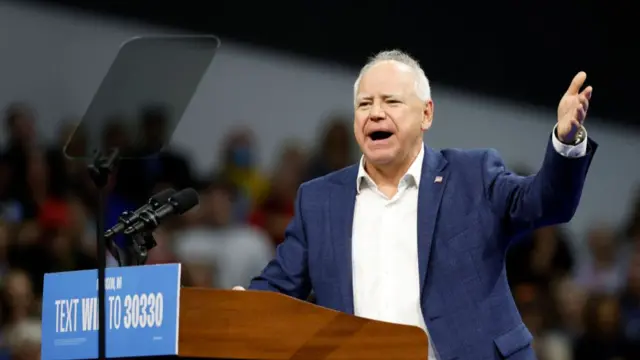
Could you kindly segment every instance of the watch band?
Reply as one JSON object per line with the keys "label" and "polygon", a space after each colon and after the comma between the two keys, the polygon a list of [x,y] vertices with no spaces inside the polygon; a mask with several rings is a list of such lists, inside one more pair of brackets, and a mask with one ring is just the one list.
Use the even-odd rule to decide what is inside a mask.
{"label": "watch band", "polygon": [[[579,144],[583,141],[584,141],[586,135],[586,131],[582,125],[578,130],[575,136],[573,141],[570,143],[565,143],[564,141],[560,141],[566,145],[574,146]],[[557,128],[556,126],[555,133],[556,137],[560,140],[557,133]]]}

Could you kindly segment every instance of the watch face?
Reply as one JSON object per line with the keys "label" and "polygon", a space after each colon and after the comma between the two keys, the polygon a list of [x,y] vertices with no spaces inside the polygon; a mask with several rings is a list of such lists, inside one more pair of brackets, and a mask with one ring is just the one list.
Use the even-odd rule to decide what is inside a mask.
{"label": "watch face", "polygon": [[583,141],[585,136],[585,132],[583,128],[582,128],[580,129],[579,129],[576,135],[574,143],[577,144]]}

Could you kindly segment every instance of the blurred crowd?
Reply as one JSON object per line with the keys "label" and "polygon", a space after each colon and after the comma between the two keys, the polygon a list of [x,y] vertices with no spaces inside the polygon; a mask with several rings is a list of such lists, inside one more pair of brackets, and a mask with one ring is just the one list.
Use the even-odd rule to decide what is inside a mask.
{"label": "blurred crowd", "polygon": [[[283,144],[278,164],[267,174],[258,169],[256,151],[258,138],[248,129],[237,129],[225,136],[225,144],[219,144],[220,165],[204,174],[195,174],[187,155],[169,147],[157,154],[140,159],[121,161],[108,183],[107,226],[114,225],[122,211],[137,209],[155,193],[169,187],[177,189],[192,187],[200,192],[200,205],[183,216],[173,218],[154,234],[159,245],[151,251],[148,263],[183,263],[183,286],[230,288],[236,285],[247,285],[272,257],[276,246],[283,240],[284,230],[293,215],[293,206],[298,186],[303,182],[357,162],[349,117],[334,116],[327,119],[326,129],[312,149],[295,142]],[[0,343],[3,357],[21,360],[38,359],[41,333],[39,320],[44,273],[95,268],[97,263],[94,218],[98,194],[84,162],[65,157],[62,150],[77,124],[73,119],[65,122],[55,143],[46,145],[37,137],[37,114],[27,104],[15,103],[7,107],[3,119],[8,141],[0,151]],[[632,219],[625,229],[615,229],[600,223],[589,231],[588,238],[571,241],[561,227],[543,228],[513,246],[508,253],[507,268],[512,290],[525,322],[535,337],[535,346],[540,360],[640,359],[640,199],[638,195]],[[123,119],[111,118],[103,133],[102,146],[124,148],[128,155],[150,154],[167,142],[167,112],[160,105],[141,109],[138,122],[142,136],[131,140]],[[72,146],[87,147],[90,141],[78,130]],[[574,247],[584,242],[584,249]]]}

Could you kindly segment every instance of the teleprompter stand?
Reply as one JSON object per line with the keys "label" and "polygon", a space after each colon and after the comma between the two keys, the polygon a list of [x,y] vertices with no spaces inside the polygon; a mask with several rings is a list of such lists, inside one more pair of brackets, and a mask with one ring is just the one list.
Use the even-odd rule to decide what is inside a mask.
{"label": "teleprompter stand", "polygon": [[[98,300],[99,320],[98,359],[107,359],[105,299],[105,273],[107,251],[110,251],[120,266],[141,265],[146,262],[148,252],[156,243],[149,231],[126,235],[125,245],[105,238],[105,222],[109,179],[120,161],[137,158],[141,159],[158,154],[171,136],[196,91],[220,44],[218,37],[208,35],[163,35],[135,37],[126,41],[121,45],[117,55],[100,85],[80,123],[65,146],[64,153],[67,158],[82,160],[89,163],[88,170],[99,194],[96,211],[96,228],[98,264]],[[140,143],[130,144],[132,149],[145,149],[145,153],[127,152],[124,148],[105,143],[109,137],[110,118],[139,119],[141,109],[150,106],[158,105],[167,110],[165,121],[162,125],[164,138],[151,147],[145,147]],[[145,133],[139,129],[134,130],[139,124],[131,122],[123,125],[133,140],[145,141]]]}
{"label": "teleprompter stand", "polygon": [[[98,339],[98,359],[106,359],[106,325],[105,276],[107,249],[106,239],[104,235],[107,200],[108,191],[107,186],[110,177],[119,159],[119,149],[113,149],[105,157],[100,151],[96,151],[93,160],[88,167],[89,173],[97,189],[97,193],[98,199],[96,209],[96,229],[97,249],[98,271],[98,312],[99,316]],[[109,244],[110,251],[114,253],[113,245]]]}
{"label": "teleprompter stand", "polygon": [[99,318],[98,337],[98,359],[106,359],[106,309],[105,278],[107,249],[114,257],[120,266],[131,266],[144,265],[148,258],[148,251],[157,245],[151,232],[145,232],[130,234],[123,247],[119,247],[105,237],[105,223],[108,192],[107,186],[111,175],[114,171],[120,158],[120,152],[118,148],[110,150],[108,154],[104,155],[97,150],[88,168],[90,176],[96,186],[98,199],[95,211],[96,217],[96,230],[98,269],[98,312]]}

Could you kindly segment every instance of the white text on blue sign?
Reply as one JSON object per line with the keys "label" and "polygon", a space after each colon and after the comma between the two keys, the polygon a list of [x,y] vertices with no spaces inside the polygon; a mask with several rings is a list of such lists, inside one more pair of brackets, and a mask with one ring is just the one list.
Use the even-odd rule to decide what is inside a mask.
{"label": "white text on blue sign", "polygon": [[[149,293],[138,293],[121,296],[108,294],[106,298],[106,320],[108,329],[120,329],[157,328],[162,326],[164,310],[163,305],[163,292],[151,292]],[[97,297],[62,299],[55,300],[56,310],[55,333],[63,333],[97,331],[99,327],[98,310],[98,301]],[[105,278],[105,290],[110,291],[120,290],[122,286],[122,276]]]}

